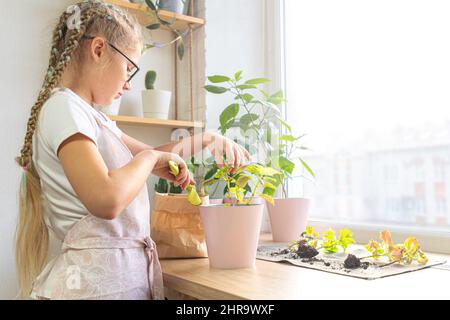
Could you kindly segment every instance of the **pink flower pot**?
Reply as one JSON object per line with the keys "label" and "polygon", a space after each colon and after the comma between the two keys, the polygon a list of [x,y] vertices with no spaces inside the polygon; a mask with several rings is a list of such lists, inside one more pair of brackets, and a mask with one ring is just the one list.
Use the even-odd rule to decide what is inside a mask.
{"label": "pink flower pot", "polygon": [[228,269],[251,268],[255,266],[256,253],[258,244],[264,205],[261,204],[246,206],[242,205],[226,207],[221,205],[204,206],[200,206],[200,214],[204,229],[208,254],[210,265],[211,268]]}
{"label": "pink flower pot", "polygon": [[299,238],[300,234],[306,230],[310,200],[303,198],[289,198],[287,199],[274,199],[275,203],[273,207],[269,202],[267,206],[271,225],[273,241],[276,242],[289,242]]}

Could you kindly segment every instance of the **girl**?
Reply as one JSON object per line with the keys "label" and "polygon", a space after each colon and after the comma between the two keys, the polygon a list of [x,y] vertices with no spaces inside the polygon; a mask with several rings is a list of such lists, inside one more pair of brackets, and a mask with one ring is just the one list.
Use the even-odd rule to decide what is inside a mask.
{"label": "girl", "polygon": [[[130,81],[139,69],[137,65],[143,46],[139,25],[120,10],[101,1],[82,1],[72,10],[63,13],[54,31],[48,71],[36,103],[32,107],[23,147],[16,161],[24,170],[20,192],[20,208],[16,244],[16,257],[21,295],[42,299],[163,299],[162,275],[154,244],[149,235],[149,204],[146,181],[150,173],[172,181],[184,189],[193,181],[181,156],[189,156],[170,152],[183,146],[195,150],[195,136],[180,142],[153,148],[126,135],[108,117],[94,109],[95,105],[109,105],[132,87]],[[218,146],[234,166],[241,166],[250,157],[245,149],[230,140],[216,134],[205,134],[200,137],[202,148],[209,147],[220,161],[224,154],[217,155]],[[61,252],[48,263],[49,228],[62,242]],[[168,166],[169,159],[179,163],[180,173],[175,179]]]}

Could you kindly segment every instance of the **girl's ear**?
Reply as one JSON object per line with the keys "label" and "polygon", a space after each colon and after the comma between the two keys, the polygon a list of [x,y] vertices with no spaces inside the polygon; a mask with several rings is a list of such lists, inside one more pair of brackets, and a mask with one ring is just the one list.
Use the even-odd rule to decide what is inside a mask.
{"label": "girl's ear", "polygon": [[105,40],[99,37],[97,37],[92,40],[90,48],[90,54],[92,58],[93,58],[95,62],[100,62],[100,60],[105,53],[106,49],[106,45]]}

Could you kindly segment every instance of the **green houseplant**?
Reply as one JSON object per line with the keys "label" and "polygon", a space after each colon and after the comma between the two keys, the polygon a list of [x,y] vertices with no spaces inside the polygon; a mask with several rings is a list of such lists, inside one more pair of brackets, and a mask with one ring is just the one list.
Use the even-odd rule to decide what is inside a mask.
{"label": "green houseplant", "polygon": [[292,178],[295,169],[303,168],[308,173],[304,178],[314,177],[314,173],[302,157],[302,151],[308,149],[302,145],[304,135],[294,136],[291,125],[282,119],[280,107],[285,101],[283,91],[278,91],[271,94],[260,88],[271,81],[265,78],[259,78],[247,80],[243,79],[243,74],[240,70],[232,77],[217,75],[208,77],[209,83],[204,89],[213,94],[230,94],[233,102],[225,108],[220,116],[220,130],[223,135],[231,131],[238,132],[236,140],[246,147],[251,154],[259,158],[264,165],[271,167],[281,172],[276,178],[275,186],[281,190],[282,197],[274,200],[275,205],[268,207],[274,241],[285,242],[295,239],[306,226],[309,203],[309,199],[301,198],[289,198],[286,187],[288,179]]}
{"label": "green houseplant", "polygon": [[[160,29],[163,25],[170,30],[175,34],[175,38],[167,43],[154,42],[150,44],[145,45],[144,51],[155,47],[160,48],[176,43],[177,55],[180,60],[182,60],[184,56],[185,50],[184,40],[188,33],[190,29],[183,31],[176,29],[173,25],[176,20],[176,17],[171,21],[164,20],[160,15],[159,12],[162,9],[169,9],[174,7],[166,1],[158,0],[145,0],[146,4],[150,10],[149,13],[151,16],[153,23],[145,27],[150,30],[155,30]],[[184,2],[188,0],[176,0],[178,1],[182,1],[183,9],[184,11],[184,6],[188,6]]]}
{"label": "green houseplant", "polygon": [[157,74],[154,70],[150,70],[146,73],[145,82],[145,87],[146,89],[142,91],[143,114],[145,118],[162,119],[167,120],[169,117],[169,111],[172,93],[170,91],[164,90],[155,89],[155,83]]}

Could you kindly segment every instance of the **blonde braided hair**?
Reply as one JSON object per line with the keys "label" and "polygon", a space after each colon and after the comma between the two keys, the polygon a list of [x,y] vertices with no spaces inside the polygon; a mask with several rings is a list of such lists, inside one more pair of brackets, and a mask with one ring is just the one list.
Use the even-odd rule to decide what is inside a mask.
{"label": "blonde braided hair", "polygon": [[19,193],[19,214],[16,232],[16,260],[19,282],[19,295],[23,297],[30,295],[33,281],[42,270],[47,260],[49,235],[47,227],[44,221],[41,204],[41,197],[42,193],[39,176],[33,162],[33,136],[37,126],[39,114],[44,104],[50,97],[54,88],[57,87],[65,70],[70,63],[81,63],[83,58],[81,42],[84,35],[89,34],[102,35],[112,43],[130,48],[142,47],[142,38],[139,24],[120,10],[113,6],[98,0],[86,0],[75,5],[80,9],[80,22],[77,28],[68,28],[68,20],[72,15],[66,10],[61,16],[53,32],[52,44],[47,72],[36,102],[31,109],[31,113],[27,123],[27,127],[23,146],[16,161],[23,169],[22,181]]}

